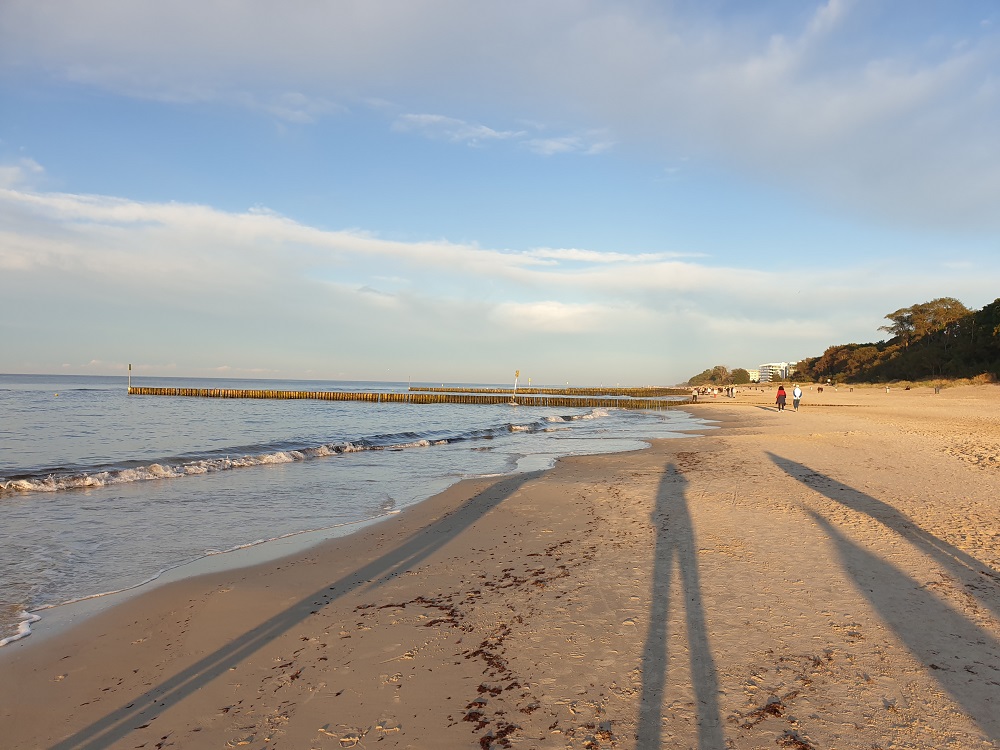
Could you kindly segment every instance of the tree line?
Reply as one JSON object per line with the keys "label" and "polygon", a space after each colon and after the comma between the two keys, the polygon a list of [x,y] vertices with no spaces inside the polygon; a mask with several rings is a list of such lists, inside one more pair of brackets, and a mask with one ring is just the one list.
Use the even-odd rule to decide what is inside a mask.
{"label": "tree line", "polygon": [[688,386],[717,386],[747,384],[751,382],[750,373],[746,369],[740,368],[729,370],[725,365],[718,365],[713,368],[707,369],[701,373],[689,379]]}
{"label": "tree line", "polygon": [[[888,322],[877,329],[891,334],[891,338],[873,343],[834,345],[817,357],[806,358],[797,363],[794,377],[799,380],[818,382],[885,382],[901,380],[952,379],[986,376],[993,380],[1000,379],[1000,298],[978,310],[970,310],[955,298],[943,297],[897,310],[884,316]],[[747,371],[738,369],[731,371],[720,365],[690,378],[691,386],[734,384],[750,381]],[[733,379],[740,372],[740,380]]]}
{"label": "tree line", "polygon": [[1000,379],[1000,298],[978,310],[970,310],[955,298],[944,297],[898,310],[885,316],[889,323],[877,329],[892,334],[891,338],[874,343],[841,345],[829,347],[821,356],[802,360],[798,363],[796,372],[801,378],[817,381],[834,380],[844,382],[881,382],[909,380],[972,378],[983,375]]}

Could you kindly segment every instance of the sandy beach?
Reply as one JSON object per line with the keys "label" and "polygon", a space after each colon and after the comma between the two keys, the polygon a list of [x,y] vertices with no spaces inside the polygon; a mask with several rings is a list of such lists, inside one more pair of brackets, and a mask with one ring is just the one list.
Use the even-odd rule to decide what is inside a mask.
{"label": "sandy beach", "polygon": [[647,451],[565,459],[549,472],[465,481],[388,521],[277,562],[178,581],[149,591],[46,638],[32,636],[0,650],[0,744],[5,748],[431,748],[963,748],[1000,748],[1000,386],[933,389],[807,388],[800,411],[776,412],[770,389],[708,399],[684,408],[719,427],[688,438],[658,441]]}

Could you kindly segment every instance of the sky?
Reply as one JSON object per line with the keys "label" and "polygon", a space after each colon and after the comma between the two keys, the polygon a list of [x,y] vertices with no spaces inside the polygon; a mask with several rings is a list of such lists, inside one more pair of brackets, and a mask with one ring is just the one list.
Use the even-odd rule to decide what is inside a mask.
{"label": "sky", "polygon": [[0,4],[0,373],[124,374],[130,362],[134,375],[504,383],[518,370],[536,384],[673,385],[719,363],[732,368],[818,356],[831,345],[879,341],[888,312],[947,295],[976,310],[1000,297],[1000,6],[992,0],[775,0],[750,4],[739,0],[285,0],[3,0]]}

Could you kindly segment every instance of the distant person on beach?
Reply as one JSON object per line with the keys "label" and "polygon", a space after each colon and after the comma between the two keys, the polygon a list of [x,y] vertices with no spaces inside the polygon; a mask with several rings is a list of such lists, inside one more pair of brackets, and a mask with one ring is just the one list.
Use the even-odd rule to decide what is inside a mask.
{"label": "distant person on beach", "polygon": [[802,395],[802,391],[800,387],[796,384],[793,388],[792,394],[793,400],[793,410],[798,411],[799,406]]}
{"label": "distant person on beach", "polygon": [[783,387],[783,385],[779,385],[776,396],[776,403],[778,411],[782,411],[785,409],[786,401],[786,393]]}

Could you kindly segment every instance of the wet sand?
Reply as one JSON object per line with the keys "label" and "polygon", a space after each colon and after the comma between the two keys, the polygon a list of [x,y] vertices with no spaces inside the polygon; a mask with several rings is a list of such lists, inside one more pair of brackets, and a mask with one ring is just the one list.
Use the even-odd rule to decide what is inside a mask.
{"label": "wet sand", "polygon": [[10,748],[517,748],[1000,748],[1000,387],[966,386],[942,390],[807,389],[800,412],[775,412],[770,390],[706,400],[686,408],[721,425],[701,436],[657,442],[644,452],[564,459],[550,472],[467,481],[388,521],[279,561],[170,583],[35,642],[35,635],[0,650],[0,738]]}

